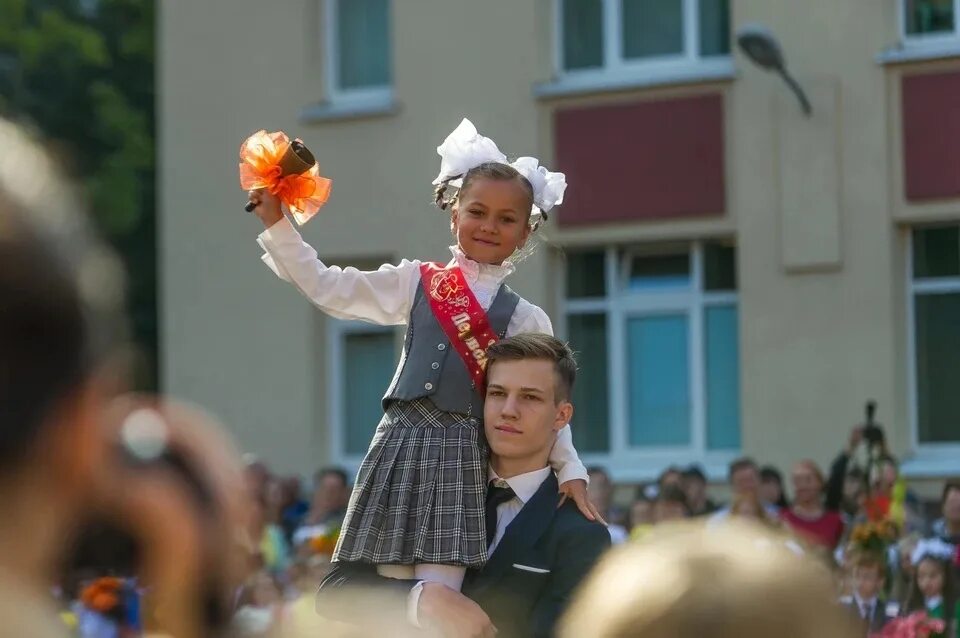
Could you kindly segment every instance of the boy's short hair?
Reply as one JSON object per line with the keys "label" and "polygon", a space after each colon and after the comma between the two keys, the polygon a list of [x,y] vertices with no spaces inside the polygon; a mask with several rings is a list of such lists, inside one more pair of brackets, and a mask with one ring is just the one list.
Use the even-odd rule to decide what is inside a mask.
{"label": "boy's short hair", "polygon": [[552,361],[558,380],[555,390],[555,398],[557,402],[569,400],[576,376],[577,366],[573,353],[567,344],[552,336],[539,333],[524,333],[500,340],[489,347],[486,353],[487,361],[487,371],[497,361],[513,361],[533,359]]}

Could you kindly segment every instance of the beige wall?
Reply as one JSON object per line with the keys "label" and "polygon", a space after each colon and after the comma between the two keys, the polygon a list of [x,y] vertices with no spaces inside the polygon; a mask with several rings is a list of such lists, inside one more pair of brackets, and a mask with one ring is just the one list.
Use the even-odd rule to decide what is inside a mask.
{"label": "beige wall", "polygon": [[[729,104],[732,122],[728,134],[732,165],[731,208],[736,210],[739,234],[744,450],[783,466],[803,455],[825,462],[861,414],[864,399],[877,399],[884,422],[897,425],[893,432],[897,449],[903,449],[907,441],[905,393],[895,374],[906,362],[895,355],[895,344],[906,336],[895,312],[901,302],[893,277],[898,246],[891,221],[887,187],[887,114],[883,106],[886,71],[873,60],[895,34],[893,3],[875,3],[869,12],[850,4],[819,0],[801,3],[772,3],[761,0],[736,1],[734,23],[762,21],[781,37],[790,69],[809,92],[815,108],[812,119],[805,119],[782,81],[740,59],[740,74]],[[823,164],[828,164],[833,175],[824,175]],[[803,143],[811,136],[818,144]]]}
{"label": "beige wall", "polygon": [[[900,451],[909,441],[903,285],[905,232],[896,223],[953,212],[912,210],[899,203],[898,70],[879,65],[874,57],[896,39],[895,2],[861,2],[735,0],[732,23],[763,22],[780,36],[791,69],[810,93],[816,113],[808,121],[780,80],[737,57],[737,77],[731,82],[535,100],[531,88],[552,74],[552,0],[405,0],[393,3],[393,67],[398,113],[387,116],[309,124],[298,122],[299,109],[324,98],[319,0],[299,0],[268,4],[244,0],[163,0],[160,7],[160,102],[163,379],[167,390],[200,402],[225,418],[246,449],[259,452],[280,469],[307,471],[330,458],[326,418],[323,319],[259,262],[256,219],[242,211],[244,197],[237,185],[236,150],[245,136],[258,128],[281,129],[302,137],[319,157],[323,173],[335,180],[331,201],[302,232],[322,255],[359,261],[375,256],[444,258],[449,236],[445,216],[432,207],[430,181],[439,169],[434,147],[466,115],[510,155],[552,153],[552,113],[561,105],[642,99],[709,90],[725,92],[728,216],[718,220],[616,225],[561,232],[548,228],[550,239],[562,245],[736,235],[739,250],[743,436],[744,452],[781,466],[806,455],[826,464],[869,399],[874,397]],[[547,250],[525,261],[511,285],[555,316],[556,296]],[[277,31],[252,55],[249,35]]]}

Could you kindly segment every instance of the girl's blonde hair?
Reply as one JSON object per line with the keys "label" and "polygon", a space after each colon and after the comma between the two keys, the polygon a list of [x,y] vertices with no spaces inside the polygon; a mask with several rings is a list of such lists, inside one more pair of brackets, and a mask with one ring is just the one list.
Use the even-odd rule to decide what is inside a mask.
{"label": "girl's blonde hair", "polygon": [[657,527],[643,543],[621,546],[605,557],[589,578],[561,622],[559,637],[641,638],[840,638],[858,635],[851,619],[836,602],[830,572],[813,556],[800,554],[800,549],[785,536],[774,534],[769,529],[746,521],[731,520],[722,524],[684,523]]}

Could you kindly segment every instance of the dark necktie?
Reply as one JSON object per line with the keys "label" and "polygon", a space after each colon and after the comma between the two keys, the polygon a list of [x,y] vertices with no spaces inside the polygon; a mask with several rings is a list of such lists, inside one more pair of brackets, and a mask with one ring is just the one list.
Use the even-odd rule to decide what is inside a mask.
{"label": "dark necktie", "polygon": [[489,548],[493,541],[497,531],[497,509],[499,505],[507,502],[515,497],[514,491],[508,486],[502,487],[497,485],[498,480],[490,483],[487,493],[485,510],[486,526],[487,547]]}

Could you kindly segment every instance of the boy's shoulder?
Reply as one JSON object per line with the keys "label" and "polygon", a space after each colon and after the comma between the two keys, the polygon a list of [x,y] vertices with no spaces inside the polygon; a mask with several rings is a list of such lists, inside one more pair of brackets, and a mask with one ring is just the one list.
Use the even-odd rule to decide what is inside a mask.
{"label": "boy's shoulder", "polygon": [[592,521],[586,518],[573,501],[568,499],[558,510],[554,519],[555,530],[559,533],[580,534],[588,538],[610,539],[609,533],[605,525],[597,521]]}

